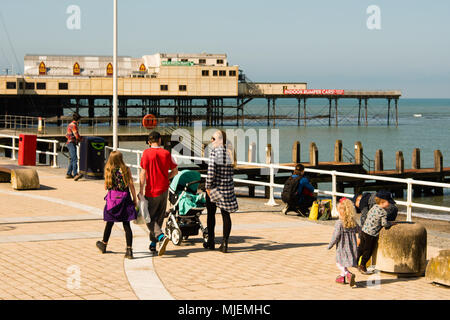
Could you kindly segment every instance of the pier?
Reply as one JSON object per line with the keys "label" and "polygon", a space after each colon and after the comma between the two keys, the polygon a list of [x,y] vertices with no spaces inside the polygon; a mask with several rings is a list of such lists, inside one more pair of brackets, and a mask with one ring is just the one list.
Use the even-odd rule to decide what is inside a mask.
{"label": "pier", "polygon": [[[163,122],[170,123],[174,126],[190,126],[196,121],[204,121],[207,126],[221,126],[225,125],[242,126],[249,121],[253,123],[258,122],[275,127],[279,121],[288,120],[300,126],[307,126],[311,120],[324,119],[323,125],[338,126],[344,121],[359,126],[369,126],[371,122],[370,112],[375,113],[387,126],[398,125],[398,103],[402,93],[397,90],[377,91],[373,90],[309,89],[306,82],[253,82],[238,65],[229,65],[226,54],[161,54],[138,57],[119,57],[118,88],[118,113],[120,118],[119,125],[126,126],[132,112],[134,116],[152,114]],[[40,117],[49,122],[54,121],[57,125],[61,125],[61,119],[65,114],[84,110],[93,123],[100,118],[112,118],[112,58],[105,56],[79,56],[25,55],[24,60],[24,75],[10,76],[0,76],[0,116],[5,115]],[[283,114],[278,106],[278,101],[290,99],[297,110],[296,114]],[[352,116],[339,113],[342,101],[349,101],[354,108]],[[248,113],[248,104],[255,99],[265,100],[255,114]],[[379,110],[370,104],[375,100],[386,102],[384,110]],[[320,100],[320,107],[307,104],[313,100]]]}

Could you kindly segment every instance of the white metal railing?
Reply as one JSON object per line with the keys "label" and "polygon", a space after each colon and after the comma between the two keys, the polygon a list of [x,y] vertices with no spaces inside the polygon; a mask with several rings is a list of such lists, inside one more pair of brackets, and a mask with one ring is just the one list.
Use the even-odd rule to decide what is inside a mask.
{"label": "white metal railing", "polygon": [[[313,191],[318,194],[328,195],[332,197],[333,216],[337,216],[336,206],[337,204],[337,196],[346,197],[353,197],[353,194],[337,192],[337,176],[346,177],[376,180],[407,184],[407,197],[406,201],[396,200],[397,204],[406,206],[407,210],[407,221],[412,222],[412,208],[414,207],[439,211],[450,212],[450,207],[439,206],[417,203],[413,202],[412,192],[413,193],[412,185],[419,185],[446,188],[450,188],[450,184],[446,183],[432,182],[419,180],[415,180],[410,178],[406,179],[378,176],[341,172],[308,168],[304,168],[306,172],[316,173],[320,174],[331,175],[332,181],[332,190],[330,191],[317,189]],[[251,185],[269,187],[270,191],[269,199],[266,205],[275,206],[277,205],[274,198],[274,188],[284,188],[284,185],[275,183],[275,169],[293,170],[296,168],[289,166],[285,166],[274,164],[257,163],[241,161],[237,161],[237,164],[269,169],[269,182],[265,182],[234,178],[235,182]],[[137,169],[137,175],[132,175],[138,182],[140,171],[140,159],[143,152],[144,151],[118,148],[117,151],[137,154],[137,164],[126,164],[132,168]],[[209,162],[209,158],[198,157],[173,154],[172,156],[177,159],[184,159],[194,161]],[[113,150],[110,146],[105,148]],[[204,178],[206,175],[202,175]]]}
{"label": "white metal railing", "polygon": [[[38,154],[44,154],[48,155],[53,156],[53,163],[52,168],[57,168],[58,167],[57,163],[57,159],[58,155],[57,148],[59,141],[57,140],[39,139],[38,137],[37,142],[42,142],[49,143],[53,144],[53,152],[36,150],[37,155]],[[11,158],[12,160],[16,160],[15,150],[16,151],[20,150],[19,149],[19,148],[16,144],[16,139],[19,139],[19,136],[0,134],[0,138],[11,138],[12,142],[10,146],[8,145],[0,145],[0,148],[9,149],[11,150]]]}

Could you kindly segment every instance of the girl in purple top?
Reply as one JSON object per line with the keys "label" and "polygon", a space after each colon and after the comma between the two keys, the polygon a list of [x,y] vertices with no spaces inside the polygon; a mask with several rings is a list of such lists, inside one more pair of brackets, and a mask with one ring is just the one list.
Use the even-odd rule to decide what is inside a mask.
{"label": "girl in purple top", "polygon": [[97,241],[96,246],[102,253],[106,253],[106,248],[113,226],[115,222],[122,222],[125,231],[127,247],[125,257],[131,259],[133,258],[132,245],[132,232],[129,221],[137,219],[137,213],[135,209],[137,205],[137,198],[133,180],[130,168],[126,166],[121,153],[117,151],[112,151],[105,166],[104,174],[105,178],[105,189],[109,191],[105,198],[106,202],[104,210],[104,220],[106,223],[104,232],[103,241]]}

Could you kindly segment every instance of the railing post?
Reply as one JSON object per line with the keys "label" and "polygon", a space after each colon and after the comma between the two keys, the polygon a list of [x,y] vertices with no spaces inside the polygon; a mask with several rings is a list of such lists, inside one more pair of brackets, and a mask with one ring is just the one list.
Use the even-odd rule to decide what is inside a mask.
{"label": "railing post", "polygon": [[58,167],[57,162],[57,143],[55,140],[53,143],[53,166],[51,167],[56,168]]}
{"label": "railing post", "polygon": [[11,157],[12,155],[12,160],[16,160],[15,153],[15,137],[12,137],[12,153]]}
{"label": "railing post", "polygon": [[265,203],[265,205],[272,206],[278,206],[274,199],[274,168],[272,164],[270,164],[270,193],[268,202]]}
{"label": "railing post", "polygon": [[336,217],[335,218],[339,216],[339,214],[337,210],[337,199],[336,195],[337,189],[337,183],[336,172],[334,169],[332,172],[332,211],[331,213],[332,217]]}
{"label": "railing post", "polygon": [[412,222],[412,195],[413,191],[412,184],[413,179],[409,178],[407,180],[407,220],[408,222]]}

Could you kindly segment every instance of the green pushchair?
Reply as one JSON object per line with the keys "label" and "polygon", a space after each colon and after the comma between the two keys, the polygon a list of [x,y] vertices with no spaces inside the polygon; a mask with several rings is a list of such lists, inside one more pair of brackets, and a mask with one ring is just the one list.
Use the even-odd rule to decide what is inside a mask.
{"label": "green pushchair", "polygon": [[206,202],[205,194],[198,191],[201,180],[201,176],[199,172],[192,170],[182,170],[173,179],[169,187],[169,201],[173,206],[168,212],[168,218],[165,229],[166,236],[176,245],[180,245],[183,240],[187,240],[189,236],[198,235],[200,230],[206,243],[208,239],[208,233],[207,228],[204,228],[199,218],[205,208]]}

